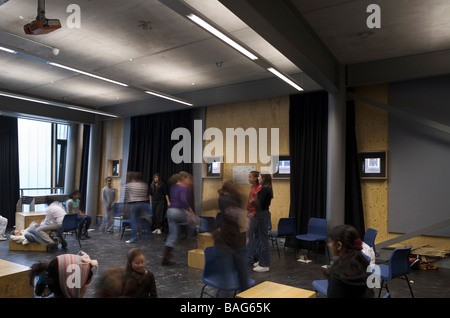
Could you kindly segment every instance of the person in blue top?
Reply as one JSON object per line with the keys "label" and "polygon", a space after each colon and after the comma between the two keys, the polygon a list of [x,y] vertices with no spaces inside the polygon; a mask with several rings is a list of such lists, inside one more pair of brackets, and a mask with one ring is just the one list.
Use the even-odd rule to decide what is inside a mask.
{"label": "person in blue top", "polygon": [[170,177],[169,183],[174,183],[170,189],[170,206],[167,212],[167,217],[169,228],[169,232],[165,243],[165,247],[163,257],[161,264],[164,265],[171,265],[175,263],[171,259],[171,253],[179,237],[179,223],[187,223],[187,228],[188,234],[195,229],[196,223],[196,217],[191,205],[192,194],[193,178],[189,173],[183,171]]}
{"label": "person in blue top", "polygon": [[81,194],[79,190],[74,190],[69,196],[69,200],[66,201],[66,205],[67,213],[77,213],[78,230],[78,234],[82,240],[83,239],[90,238],[88,232],[91,222],[91,217],[80,210],[80,200]]}

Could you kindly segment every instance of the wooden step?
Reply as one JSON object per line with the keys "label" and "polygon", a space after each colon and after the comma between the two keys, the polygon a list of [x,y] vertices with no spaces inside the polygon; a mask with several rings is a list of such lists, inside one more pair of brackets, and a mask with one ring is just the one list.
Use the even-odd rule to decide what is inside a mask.
{"label": "wooden step", "polygon": [[47,250],[45,245],[37,243],[31,243],[24,245],[20,243],[21,244],[13,242],[15,241],[10,240],[9,243],[9,250],[12,251],[45,251]]}
{"label": "wooden step", "polygon": [[191,267],[199,269],[201,269],[201,271],[204,267],[204,251],[201,249],[193,249],[195,250],[190,250],[188,253],[188,266]]}
{"label": "wooden step", "polygon": [[[34,294],[33,287],[29,283],[29,274],[30,268],[22,265],[3,260],[0,260],[0,298],[33,298]],[[17,311],[20,312],[20,307]]]}
{"label": "wooden step", "polygon": [[213,246],[214,244],[214,239],[211,233],[199,233],[197,237],[197,248],[203,251],[205,247]]}

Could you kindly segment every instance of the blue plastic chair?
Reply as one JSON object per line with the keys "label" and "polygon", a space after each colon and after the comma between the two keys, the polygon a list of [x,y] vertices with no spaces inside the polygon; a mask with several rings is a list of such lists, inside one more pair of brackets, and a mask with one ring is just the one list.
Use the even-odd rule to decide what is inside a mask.
{"label": "blue plastic chair", "polygon": [[388,265],[384,264],[379,264],[380,272],[380,277],[382,281],[379,294],[379,298],[381,294],[381,291],[385,286],[387,293],[391,294],[390,293],[387,282],[395,278],[402,278],[406,279],[412,298],[414,298],[414,296],[407,274],[409,274],[411,271],[409,256],[412,246],[408,248],[399,248],[394,250],[390,257]]}
{"label": "blue plastic chair", "polygon": [[[216,297],[218,297],[220,291],[234,291],[234,297],[240,288],[240,284],[237,271],[232,258],[231,254],[227,257],[221,257],[219,265],[215,255],[215,246],[209,246],[204,249],[204,254],[205,262],[202,277],[202,281],[204,285],[201,291],[200,299],[206,294],[213,298],[214,296],[205,291],[206,285],[217,289]],[[256,283],[254,280],[250,278],[249,285],[252,286]]]}
{"label": "blue plastic chair", "polygon": [[[283,237],[285,237],[296,234],[296,230],[295,217],[290,217],[288,218],[280,218],[278,224],[278,230],[276,231],[269,231],[269,236],[272,242],[272,245],[275,241],[277,247],[277,251],[280,258],[280,255],[278,243],[278,238]],[[285,250],[285,245],[284,248]]]}
{"label": "blue plastic chair", "polygon": [[56,232],[62,235],[69,232],[74,232],[79,244],[79,245],[81,249],[81,244],[80,237],[78,231],[77,213],[72,213],[70,214],[68,213],[64,216],[62,224],[62,228],[58,230],[54,230],[54,232]]}
{"label": "blue plastic chair", "polygon": [[214,231],[217,227],[216,221],[215,217],[209,216],[199,216],[200,223],[198,232],[200,233],[204,233],[206,232],[210,233]]}
{"label": "blue plastic chair", "polygon": [[[308,242],[310,246],[312,243],[316,243],[316,261],[317,259],[317,251],[319,242],[325,242],[325,248],[328,254],[328,258],[330,259],[330,257],[326,242],[327,240],[327,219],[317,218],[311,217],[308,222],[307,230],[307,234],[296,235],[296,239]],[[308,249],[308,259],[309,257],[309,247]]]}
{"label": "blue plastic chair", "polygon": [[219,212],[216,216],[215,221],[216,219],[216,226],[217,228],[221,228],[221,227],[223,223],[223,217],[222,212]]}
{"label": "blue plastic chair", "polygon": [[328,284],[328,280],[314,280],[312,283],[312,285],[315,291],[325,296],[327,296]]}
{"label": "blue plastic chair", "polygon": [[378,231],[372,228],[368,228],[366,232],[365,233],[363,241],[369,246],[372,247],[373,250],[376,256],[375,239],[378,232]]}

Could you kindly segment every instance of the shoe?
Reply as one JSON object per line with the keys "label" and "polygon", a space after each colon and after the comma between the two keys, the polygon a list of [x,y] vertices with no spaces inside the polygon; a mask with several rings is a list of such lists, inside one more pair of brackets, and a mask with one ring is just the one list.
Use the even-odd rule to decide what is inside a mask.
{"label": "shoe", "polygon": [[171,260],[171,256],[173,248],[168,246],[165,246],[163,256],[161,263],[162,266],[168,266],[177,264],[175,262]]}
{"label": "shoe", "polygon": [[6,241],[7,239],[4,235],[0,235],[0,241]]}
{"label": "shoe", "polygon": [[254,263],[253,262],[253,267],[258,267],[259,265],[259,261]]}
{"label": "shoe", "polygon": [[258,272],[267,272],[271,269],[268,267],[262,267],[258,265],[258,266],[255,267],[254,266],[253,271]]}
{"label": "shoe", "polygon": [[127,240],[126,243],[132,243],[136,242],[136,239],[129,239],[131,240]]}
{"label": "shoe", "polygon": [[157,229],[156,232],[156,234],[160,235],[162,233],[160,229]]}
{"label": "shoe", "polygon": [[51,253],[56,251],[58,249],[58,245],[56,244],[49,244],[47,247],[47,252]]}

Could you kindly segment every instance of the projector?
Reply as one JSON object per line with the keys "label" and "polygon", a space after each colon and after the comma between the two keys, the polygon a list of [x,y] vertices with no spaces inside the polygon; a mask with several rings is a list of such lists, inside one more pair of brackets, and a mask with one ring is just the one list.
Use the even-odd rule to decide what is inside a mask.
{"label": "projector", "polygon": [[51,32],[61,28],[61,24],[59,20],[60,19],[46,19],[44,20],[36,20],[24,25],[24,30],[26,34],[31,35],[36,35],[47,34]]}

